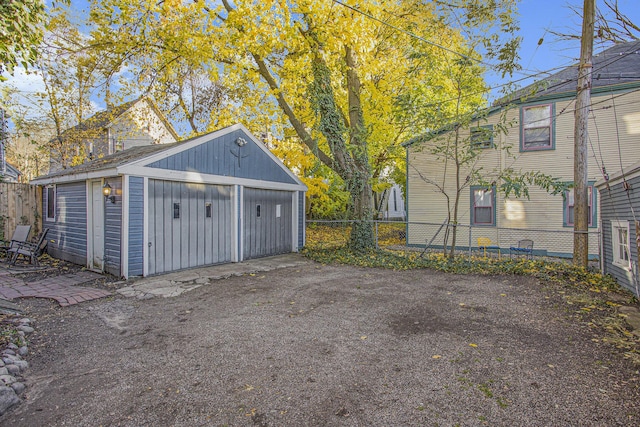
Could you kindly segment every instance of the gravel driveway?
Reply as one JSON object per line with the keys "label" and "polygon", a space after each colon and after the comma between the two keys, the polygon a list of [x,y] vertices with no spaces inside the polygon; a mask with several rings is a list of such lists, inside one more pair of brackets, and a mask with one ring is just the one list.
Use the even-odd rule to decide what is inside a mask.
{"label": "gravel driveway", "polygon": [[6,426],[479,426],[640,426],[638,371],[604,344],[594,341],[587,327],[571,321],[567,306],[555,291],[541,288],[534,279],[510,276],[500,277],[461,276],[425,270],[399,272],[343,266],[325,266],[308,261],[301,266],[219,280],[176,297],[140,300],[120,296],[63,308],[39,299],[23,303],[36,325],[28,379],[27,400],[0,420]]}

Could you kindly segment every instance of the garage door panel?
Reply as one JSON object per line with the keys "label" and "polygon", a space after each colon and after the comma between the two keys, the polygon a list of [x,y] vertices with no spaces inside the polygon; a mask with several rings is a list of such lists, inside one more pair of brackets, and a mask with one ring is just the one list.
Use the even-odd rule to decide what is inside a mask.
{"label": "garage door panel", "polygon": [[292,248],[292,206],[293,198],[291,192],[245,188],[243,199],[244,204],[243,223],[243,231],[244,235],[243,242],[243,257],[248,259],[291,252]]}
{"label": "garage door panel", "polygon": [[[230,187],[200,184],[194,184],[156,180],[149,180],[149,238],[151,245],[149,249],[149,274],[155,274],[193,267],[231,261],[230,229],[232,225],[231,216],[231,192]],[[207,216],[207,204],[210,204],[211,216]]]}
{"label": "garage door panel", "polygon": [[203,262],[205,265],[213,263],[213,253],[212,249],[213,243],[213,205],[211,201],[213,198],[214,187],[210,186],[206,186],[204,196],[205,210],[205,214],[207,210],[207,203],[211,203],[210,208],[212,215],[211,217],[205,217],[203,221],[203,254],[204,258]]}

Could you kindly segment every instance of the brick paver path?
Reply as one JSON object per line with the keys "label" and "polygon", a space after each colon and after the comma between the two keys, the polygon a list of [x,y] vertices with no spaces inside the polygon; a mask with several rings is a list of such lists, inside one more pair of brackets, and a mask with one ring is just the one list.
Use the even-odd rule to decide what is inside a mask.
{"label": "brick paver path", "polygon": [[37,282],[25,283],[23,280],[12,275],[7,270],[0,270],[0,297],[10,300],[17,298],[24,298],[29,297],[54,299],[62,306],[67,306],[112,295],[110,291],[86,287],[76,285],[83,283],[99,278],[101,276],[95,272],[84,271],[56,276],[46,278]]}

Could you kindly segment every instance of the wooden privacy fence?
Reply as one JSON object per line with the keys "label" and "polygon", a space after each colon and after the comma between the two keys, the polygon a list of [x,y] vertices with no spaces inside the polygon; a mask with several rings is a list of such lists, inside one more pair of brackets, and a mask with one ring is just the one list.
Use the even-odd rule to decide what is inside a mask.
{"label": "wooden privacy fence", "polygon": [[17,225],[32,225],[30,237],[36,236],[42,230],[42,187],[19,183],[0,183],[0,239],[10,239]]}

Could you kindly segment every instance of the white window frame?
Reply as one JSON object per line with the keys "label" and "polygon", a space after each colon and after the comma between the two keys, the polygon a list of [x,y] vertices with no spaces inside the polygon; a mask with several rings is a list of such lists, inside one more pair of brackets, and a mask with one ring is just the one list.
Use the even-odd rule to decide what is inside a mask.
{"label": "white window frame", "polygon": [[[573,213],[575,213],[575,196],[574,189],[572,188],[567,190],[565,194],[564,213],[565,218],[564,219],[565,226],[574,226],[574,221],[570,221],[570,210],[573,209]],[[589,184],[588,189],[588,227],[595,227],[594,220],[594,199],[595,189],[593,184]]]}
{"label": "white window frame", "polygon": [[[527,151],[548,150],[554,148],[553,141],[554,143],[553,126],[553,104],[540,104],[530,106],[522,107],[521,128],[521,151]],[[535,143],[527,143],[526,132],[528,130],[535,130],[538,129],[548,129],[549,139],[547,144]],[[548,117],[544,119],[527,122],[525,121],[525,117],[528,110],[543,109],[547,109]]]}
{"label": "white window frame", "polygon": [[[473,186],[471,189],[471,194],[472,202],[471,207],[473,211],[472,214],[472,226],[496,226],[496,218],[495,213],[496,208],[495,187],[488,188]],[[490,215],[490,222],[479,222],[477,218],[476,211],[478,209],[489,209]],[[488,199],[489,204],[484,203]]]}
{"label": "white window frame", "polygon": [[[629,222],[625,220],[611,220],[612,238],[612,246],[613,264],[622,268],[629,270],[631,269],[630,242],[630,235]],[[622,234],[622,233],[626,234],[626,242],[620,242]]]}

